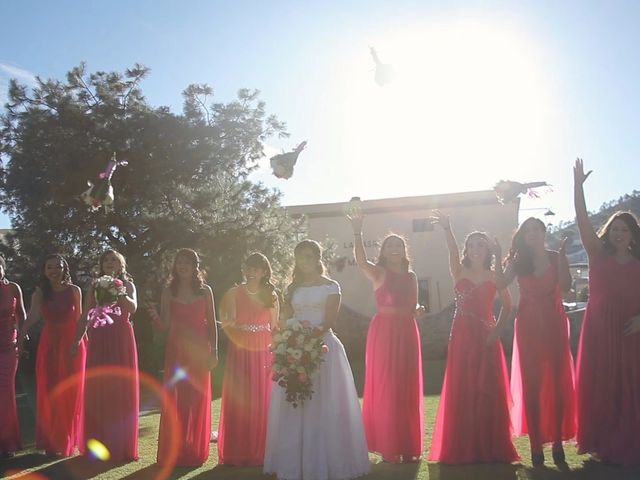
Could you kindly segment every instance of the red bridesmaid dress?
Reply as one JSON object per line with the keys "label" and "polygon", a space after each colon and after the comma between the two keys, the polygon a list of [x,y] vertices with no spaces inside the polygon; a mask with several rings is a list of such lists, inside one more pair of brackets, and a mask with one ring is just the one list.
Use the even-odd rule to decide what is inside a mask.
{"label": "red bridesmaid dress", "polygon": [[520,459],[511,440],[511,426],[509,414],[510,396],[508,386],[508,377],[502,344],[498,341],[490,346],[486,343],[488,334],[495,325],[493,306],[497,288],[492,280],[476,284],[465,277],[455,283],[456,307],[449,344],[445,376],[437,414],[429,456],[429,460],[450,464],[495,463],[510,463]]}
{"label": "red bridesmaid dress", "polygon": [[594,453],[607,462],[628,466],[640,466],[640,333],[624,335],[625,323],[632,317],[640,314],[640,260],[634,259],[624,264],[618,263],[613,256],[603,254],[590,259],[589,272],[589,299],[583,323],[578,354],[576,387],[577,391],[578,417],[577,441],[580,453]]}
{"label": "red bridesmaid dress", "polygon": [[573,362],[569,340],[569,322],[563,306],[558,277],[558,257],[556,252],[549,252],[550,266],[542,276],[527,275],[518,277],[520,300],[515,325],[511,372],[511,390],[513,401],[512,418],[515,435],[529,434],[533,446],[574,438],[576,431],[576,415]]}
{"label": "red bridesmaid dress", "polygon": [[[378,311],[369,325],[366,347],[366,365],[363,404],[363,418],[369,451],[379,453],[386,461],[397,462],[417,460],[422,455],[424,430],[423,421],[423,385],[420,334],[415,319],[414,313],[417,300],[414,285],[415,279],[411,273],[396,273],[387,269],[383,284],[374,292]],[[403,311],[412,313],[393,313],[397,311]]]}
{"label": "red bridesmaid dress", "polygon": [[94,328],[90,326],[88,332],[89,340],[87,350],[87,378],[85,390],[85,410],[84,441],[81,452],[91,456],[96,453],[86,448],[89,440],[97,440],[109,451],[109,461],[137,460],[138,454],[139,377],[137,351],[134,333],[128,312],[124,312],[120,315],[110,314],[115,323]]}
{"label": "red bridesmaid dress", "polygon": [[50,299],[42,299],[42,315],[44,319],[44,327],[41,334],[37,351],[36,368],[37,399],[36,416],[36,447],[44,449],[47,454],[71,456],[80,445],[83,422],[83,402],[86,348],[84,339],[80,344],[74,357],[70,353],[76,337],[78,313],[75,306],[74,289],[70,286],[60,291],[52,290]]}
{"label": "red bridesmaid dress", "polygon": [[16,320],[16,311],[17,301],[14,295],[15,289],[12,285],[0,283],[0,455],[16,452],[21,449],[20,433],[16,403],[15,380],[18,363],[16,352],[17,333],[15,328]]}
{"label": "red bridesmaid dress", "polygon": [[[172,299],[171,304],[170,327],[165,354],[164,384],[170,400],[169,404],[164,404],[161,415],[157,459],[159,464],[165,464],[170,460],[172,450],[177,450],[176,465],[183,466],[199,466],[206,462],[209,455],[211,427],[211,385],[209,365],[211,350],[206,312],[208,296],[203,294],[197,301],[188,304]],[[170,427],[171,423],[177,426],[178,431],[172,431]],[[170,415],[177,421],[170,423]]]}
{"label": "red bridesmaid dress", "polygon": [[219,428],[218,452],[220,464],[253,466],[262,465],[264,460],[269,402],[272,387],[269,346],[271,342],[271,310],[250,298],[245,287],[241,286],[236,289],[236,320],[234,326],[227,330],[229,341],[226,360]]}

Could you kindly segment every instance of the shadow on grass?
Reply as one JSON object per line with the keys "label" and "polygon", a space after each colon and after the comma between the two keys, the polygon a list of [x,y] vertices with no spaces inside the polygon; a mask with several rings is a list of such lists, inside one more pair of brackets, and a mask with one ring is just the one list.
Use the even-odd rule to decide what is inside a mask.
{"label": "shadow on grass", "polygon": [[568,465],[557,467],[545,465],[544,467],[529,467],[520,469],[518,477],[521,480],[562,480],[566,479],[577,480],[638,480],[640,477],[640,468],[626,468],[612,465],[608,465],[596,460],[588,459],[583,462],[581,467],[576,469],[571,469]]}
{"label": "shadow on grass", "polygon": [[428,463],[429,480],[461,480],[476,479],[499,480],[516,480],[519,478],[518,473],[519,466],[508,464],[485,464],[463,465],[445,465],[437,463]]}
{"label": "shadow on grass", "polygon": [[31,469],[35,469],[34,473],[45,478],[60,479],[84,479],[91,478],[124,464],[125,462],[105,462],[94,460],[81,456],[66,458],[63,457],[59,458],[36,453],[17,456],[11,459],[5,459],[2,463],[1,474],[17,478],[30,475],[24,470]]}

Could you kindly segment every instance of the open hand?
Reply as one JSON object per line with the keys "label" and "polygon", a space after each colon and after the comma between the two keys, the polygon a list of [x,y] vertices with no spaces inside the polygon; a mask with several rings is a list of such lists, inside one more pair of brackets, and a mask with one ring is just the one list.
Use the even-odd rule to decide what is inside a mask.
{"label": "open hand", "polygon": [[581,158],[577,158],[575,162],[574,169],[574,183],[577,185],[581,185],[585,182],[588,177],[592,172],[592,170],[588,171],[585,175],[584,170],[583,161]]}
{"label": "open hand", "polygon": [[438,223],[444,230],[450,229],[450,218],[448,215],[444,214],[438,210],[434,210],[432,214],[429,218],[433,223]]}

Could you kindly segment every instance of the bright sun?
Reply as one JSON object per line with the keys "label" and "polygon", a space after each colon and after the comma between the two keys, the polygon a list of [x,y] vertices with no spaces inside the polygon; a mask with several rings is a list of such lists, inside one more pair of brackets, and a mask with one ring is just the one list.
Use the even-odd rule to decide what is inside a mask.
{"label": "bright sun", "polygon": [[542,158],[548,158],[552,134],[549,119],[553,114],[553,103],[538,51],[525,36],[515,29],[503,28],[477,20],[467,20],[426,25],[412,31],[403,30],[376,40],[375,46],[382,62],[393,66],[397,76],[391,84],[380,87],[373,82],[373,61],[363,54],[363,48],[348,52],[352,57],[345,60],[352,75],[343,75],[339,86],[344,104],[343,121],[346,132],[342,149],[349,158],[365,159],[377,167],[366,171],[369,181],[378,184],[378,193],[366,193],[370,196],[401,196],[397,183],[402,182],[409,194],[446,192],[487,189],[502,178],[524,181],[534,180]]}

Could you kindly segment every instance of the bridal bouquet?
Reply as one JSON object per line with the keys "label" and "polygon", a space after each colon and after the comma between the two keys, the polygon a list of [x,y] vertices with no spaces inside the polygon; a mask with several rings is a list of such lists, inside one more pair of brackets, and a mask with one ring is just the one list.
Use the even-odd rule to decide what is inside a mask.
{"label": "bridal bouquet", "polygon": [[329,351],[322,338],[324,332],[307,322],[292,321],[282,330],[275,333],[270,349],[273,354],[273,361],[272,366],[273,374],[272,379],[281,387],[285,389],[287,401],[291,402],[296,407],[312,397],[313,391],[311,378],[324,360],[323,354]]}
{"label": "bridal bouquet", "polygon": [[108,275],[103,275],[94,282],[94,294],[97,306],[89,310],[88,315],[88,323],[95,328],[112,324],[115,322],[110,315],[121,315],[121,308],[116,304],[119,297],[126,294],[126,289],[122,280]]}

